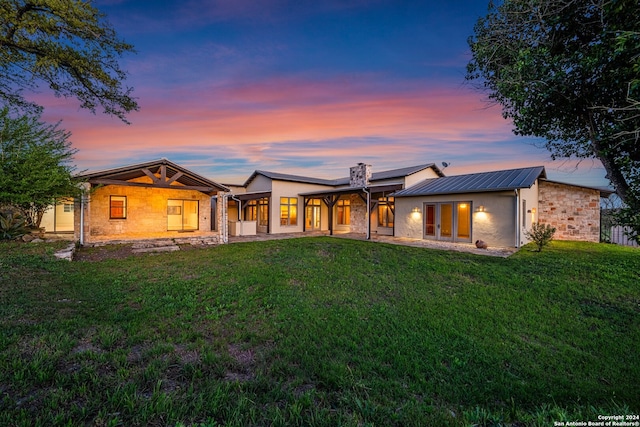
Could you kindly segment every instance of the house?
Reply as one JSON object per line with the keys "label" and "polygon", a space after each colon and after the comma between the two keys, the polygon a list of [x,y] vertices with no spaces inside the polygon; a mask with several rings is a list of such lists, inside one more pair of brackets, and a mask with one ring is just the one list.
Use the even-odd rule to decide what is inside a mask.
{"label": "house", "polygon": [[370,165],[360,163],[350,169],[349,176],[336,179],[325,179],[257,170],[241,185],[223,185],[198,175],[165,159],[155,161],[81,175],[90,191],[73,207],[75,238],[82,243],[160,238],[193,239],[212,244],[226,243],[228,236],[251,236],[263,233],[273,234],[321,231],[328,233],[360,233],[370,237],[378,235],[468,243],[481,240],[494,247],[519,247],[528,242],[526,232],[536,222],[552,224],[557,230],[556,239],[599,241],[600,215],[600,197],[610,195],[609,191],[548,180],[543,166],[451,176],[447,176],[432,163],[374,173]]}
{"label": "house", "polygon": [[166,159],[165,159],[80,175],[79,178],[85,182],[88,187],[87,195],[82,197],[75,215],[75,237],[82,244],[104,241],[158,238],[197,238],[206,243],[226,243],[226,220],[225,194],[229,191],[227,187],[200,176]]}
{"label": "house", "polygon": [[466,243],[482,240],[493,246],[518,247],[529,242],[525,233],[535,223],[549,223],[557,229],[556,238],[563,240],[599,241],[600,215],[600,195],[608,196],[609,191],[556,182],[547,180],[544,166],[532,167],[428,179],[413,186],[394,193],[396,216],[395,236]]}
{"label": "house", "polygon": [[[434,164],[427,164],[373,173],[370,165],[361,163],[351,168],[349,177],[331,180],[256,170],[242,186],[235,187],[229,199],[229,217],[232,224],[229,228],[232,235],[250,235],[258,233],[274,234],[311,231],[346,232],[364,233],[372,229],[381,234],[393,235],[393,199],[389,196],[393,192],[410,186],[425,179],[444,176]],[[367,215],[367,202],[371,213]]]}

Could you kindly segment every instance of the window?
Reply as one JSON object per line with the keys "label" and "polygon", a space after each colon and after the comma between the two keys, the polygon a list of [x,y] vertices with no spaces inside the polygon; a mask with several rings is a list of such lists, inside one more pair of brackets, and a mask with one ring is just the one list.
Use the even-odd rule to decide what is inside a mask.
{"label": "window", "polygon": [[63,212],[68,213],[73,212],[73,204],[67,203],[66,202],[63,206]]}
{"label": "window", "polygon": [[127,209],[126,196],[110,196],[110,219],[126,219],[126,211]]}
{"label": "window", "polygon": [[257,214],[258,210],[257,203],[258,205],[257,200],[250,200],[247,205],[245,209],[245,220],[250,221],[257,221]]}
{"label": "window", "polygon": [[387,227],[392,228],[394,225],[394,197],[383,197],[378,199],[378,225],[382,227]]}
{"label": "window", "polygon": [[258,200],[258,219],[259,217],[258,224],[261,226],[267,227],[269,222],[269,198],[262,198]]}
{"label": "window", "polygon": [[350,200],[343,199],[338,200],[336,205],[337,221],[337,225],[350,225]]}
{"label": "window", "polygon": [[297,225],[297,198],[291,197],[280,197],[280,212],[281,226],[293,226]]}
{"label": "window", "polygon": [[169,199],[167,202],[167,231],[193,231],[199,229],[199,202],[196,200],[189,200]]}

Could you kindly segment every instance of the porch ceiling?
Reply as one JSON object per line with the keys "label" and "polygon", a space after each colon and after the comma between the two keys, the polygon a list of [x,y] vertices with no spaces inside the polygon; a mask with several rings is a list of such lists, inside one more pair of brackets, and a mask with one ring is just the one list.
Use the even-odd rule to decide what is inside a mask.
{"label": "porch ceiling", "polygon": [[403,184],[397,183],[399,184],[391,184],[363,187],[349,187],[310,192],[300,193],[301,196],[306,197],[318,197],[348,194],[358,194],[365,193],[365,189],[369,191],[373,194],[377,194],[397,191],[403,189]]}

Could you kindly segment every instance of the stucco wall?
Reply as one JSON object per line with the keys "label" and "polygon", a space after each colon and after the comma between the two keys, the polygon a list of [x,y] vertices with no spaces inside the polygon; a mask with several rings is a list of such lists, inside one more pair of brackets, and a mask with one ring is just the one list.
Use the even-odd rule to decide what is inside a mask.
{"label": "stucco wall", "polygon": [[[189,234],[198,235],[206,234],[219,236],[222,232],[222,202],[217,205],[217,213],[218,231],[211,232],[211,197],[195,190],[181,190],[171,189],[109,185],[99,188],[89,195],[89,202],[85,204],[84,217],[84,240],[88,243],[93,241],[171,237],[185,237]],[[167,199],[198,200],[198,230],[190,233],[167,231]],[[127,196],[126,209],[126,219],[109,219],[109,213],[110,196]],[[76,229],[79,230],[79,215],[76,215]]]}
{"label": "stucco wall", "polygon": [[[396,197],[395,202],[396,215],[395,220],[395,237],[424,238],[424,204],[442,202],[471,202],[472,216],[471,233],[471,241],[482,240],[492,247],[512,247],[516,245],[515,234],[515,192],[506,192],[458,194],[454,195],[419,197]],[[484,207],[484,212],[478,212],[479,205]],[[419,212],[413,212],[415,207]]]}
{"label": "stucco wall", "polygon": [[556,228],[555,240],[573,240],[599,242],[600,237],[600,191],[571,185],[544,181],[540,181],[539,222],[550,224]]}
{"label": "stucco wall", "polygon": [[[272,198],[271,196],[270,224],[270,233],[281,233],[302,232],[304,221],[304,197],[298,195],[302,193],[326,190],[331,188],[323,185],[274,180],[271,184]],[[294,226],[282,226],[280,222],[280,197],[296,197],[298,201],[298,213],[297,224]],[[328,229],[328,224],[327,220],[328,214],[326,206],[323,202],[321,205],[321,219],[323,229]]]}
{"label": "stucco wall", "polygon": [[416,184],[425,180],[426,179],[437,178],[438,176],[432,168],[428,168],[423,170],[407,176],[404,179],[404,188],[408,188]]}

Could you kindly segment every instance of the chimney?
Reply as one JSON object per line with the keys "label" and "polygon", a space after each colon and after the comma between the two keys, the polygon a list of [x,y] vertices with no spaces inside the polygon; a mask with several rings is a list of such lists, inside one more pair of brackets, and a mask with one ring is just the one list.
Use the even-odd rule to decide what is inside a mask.
{"label": "chimney", "polygon": [[363,163],[359,163],[355,166],[350,168],[350,187],[368,187],[371,176],[371,166]]}

